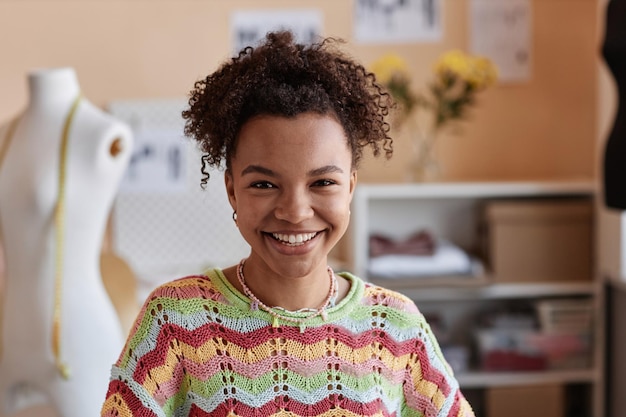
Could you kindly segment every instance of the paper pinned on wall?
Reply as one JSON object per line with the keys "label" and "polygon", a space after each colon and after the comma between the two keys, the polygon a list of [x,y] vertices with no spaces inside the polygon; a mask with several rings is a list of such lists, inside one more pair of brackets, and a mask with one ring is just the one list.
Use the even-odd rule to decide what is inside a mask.
{"label": "paper pinned on wall", "polygon": [[142,130],[134,134],[134,147],[130,162],[120,185],[120,193],[141,193],[168,194],[185,192],[187,188],[187,170],[189,147],[188,142],[184,140],[182,132],[175,129]]}
{"label": "paper pinned on wall", "polygon": [[283,10],[254,10],[236,11],[231,16],[231,36],[233,48],[233,53],[236,54],[245,47],[255,45],[264,38],[267,32],[283,29],[287,29],[292,31],[298,41],[303,43],[308,44],[318,41],[322,30],[323,18],[322,14],[319,10],[309,9],[302,9],[292,10],[287,9]]}
{"label": "paper pinned on wall", "polygon": [[498,66],[499,82],[522,82],[530,80],[531,74],[531,0],[504,0],[500,1],[486,0],[471,0],[470,21],[470,47],[472,53],[490,58]]}
{"label": "paper pinned on wall", "polygon": [[442,36],[441,0],[354,0],[354,37],[357,42],[367,44],[421,42],[431,42],[441,40]]}

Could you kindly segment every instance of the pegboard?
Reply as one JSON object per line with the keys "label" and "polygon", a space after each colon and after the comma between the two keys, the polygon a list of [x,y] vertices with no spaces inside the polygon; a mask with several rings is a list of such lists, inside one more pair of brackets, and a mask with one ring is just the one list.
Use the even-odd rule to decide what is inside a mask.
{"label": "pegboard", "polygon": [[225,267],[236,263],[249,253],[249,247],[241,236],[232,219],[232,210],[228,202],[222,170],[211,170],[209,180],[205,189],[201,188],[201,154],[194,141],[183,136],[184,121],[181,115],[187,104],[185,99],[141,101],[133,100],[111,102],[107,108],[110,113],[131,126],[135,140],[133,154],[114,205],[112,221],[113,231],[112,239],[114,250],[127,261],[137,276],[142,296],[159,284],[187,274],[200,272],[211,266]]}

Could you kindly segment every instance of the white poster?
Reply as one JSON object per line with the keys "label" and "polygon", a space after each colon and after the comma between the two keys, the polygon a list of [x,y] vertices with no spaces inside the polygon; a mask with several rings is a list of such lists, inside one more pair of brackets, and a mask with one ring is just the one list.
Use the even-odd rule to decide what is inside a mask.
{"label": "white poster", "polygon": [[120,186],[120,193],[142,193],[167,194],[184,192],[187,188],[187,168],[189,148],[189,141],[185,139],[181,131],[175,130],[153,129],[155,130],[143,130],[135,133],[133,151],[130,162]]}
{"label": "white poster", "polygon": [[491,59],[498,68],[499,76],[499,82],[512,82],[529,81],[531,74],[531,0],[471,0],[470,45],[472,53],[485,56]]}
{"label": "white poster", "polygon": [[320,40],[319,38],[322,31],[323,19],[322,13],[318,10],[304,9],[298,9],[296,10],[254,10],[236,11],[231,16],[231,33],[233,48],[233,53],[237,53],[246,46],[255,46],[258,42],[264,38],[267,32],[283,29],[291,30],[294,34],[298,42],[309,44]]}
{"label": "white poster", "polygon": [[362,43],[394,43],[417,42],[429,42],[441,40],[442,32],[441,0],[355,0],[354,7],[354,36],[356,41]]}

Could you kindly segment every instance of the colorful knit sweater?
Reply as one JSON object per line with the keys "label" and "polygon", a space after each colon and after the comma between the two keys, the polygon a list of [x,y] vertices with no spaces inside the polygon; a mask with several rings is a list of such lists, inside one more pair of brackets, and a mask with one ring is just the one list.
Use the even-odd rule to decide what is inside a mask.
{"label": "colorful knit sweater", "polygon": [[109,388],[101,413],[102,417],[151,416],[256,416],[260,417],[277,416],[474,416],[473,412],[461,392],[448,364],[444,360],[432,332],[413,302],[400,294],[371,285],[347,273],[340,274],[351,281],[350,293],[328,312],[327,322],[318,316],[302,327],[292,323],[272,320],[272,316],[261,310],[251,310],[249,300],[229,283],[220,270],[212,270],[207,275],[182,278],[159,287],[149,296],[131,332],[121,356],[113,367]]}

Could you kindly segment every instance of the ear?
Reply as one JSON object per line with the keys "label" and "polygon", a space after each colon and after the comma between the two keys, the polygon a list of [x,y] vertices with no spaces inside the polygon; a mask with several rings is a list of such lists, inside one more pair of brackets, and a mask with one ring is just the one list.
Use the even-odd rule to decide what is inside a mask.
{"label": "ear", "polygon": [[237,210],[236,197],[234,189],[234,180],[232,174],[230,170],[226,170],[224,177],[226,190],[229,202],[233,210],[235,211]]}
{"label": "ear", "polygon": [[357,184],[357,172],[356,170],[352,170],[350,180],[350,198],[352,199],[353,194]]}

